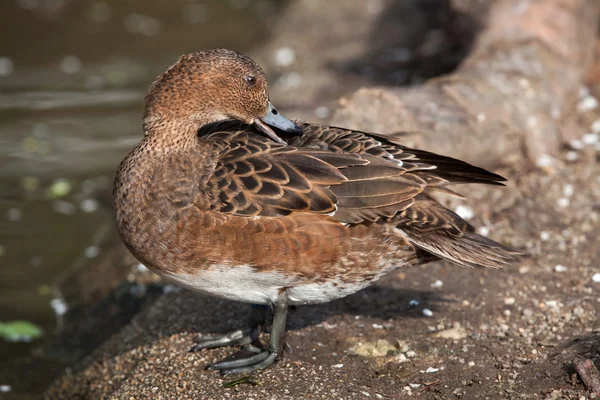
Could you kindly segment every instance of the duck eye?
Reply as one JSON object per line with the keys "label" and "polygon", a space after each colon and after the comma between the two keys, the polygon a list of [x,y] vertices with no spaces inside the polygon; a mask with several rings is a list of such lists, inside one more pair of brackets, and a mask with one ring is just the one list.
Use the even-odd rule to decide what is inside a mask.
{"label": "duck eye", "polygon": [[254,86],[256,83],[256,78],[254,76],[250,75],[244,77],[245,82],[250,86]]}

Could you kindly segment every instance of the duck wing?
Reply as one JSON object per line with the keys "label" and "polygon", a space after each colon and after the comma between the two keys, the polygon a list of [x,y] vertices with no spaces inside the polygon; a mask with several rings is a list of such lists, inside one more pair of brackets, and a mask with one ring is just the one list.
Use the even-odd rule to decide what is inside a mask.
{"label": "duck wing", "polygon": [[399,163],[365,154],[332,151],[311,146],[286,146],[272,141],[250,127],[240,130],[224,130],[212,133],[201,140],[209,141],[218,154],[216,166],[204,189],[210,202],[210,210],[241,216],[284,216],[299,212],[305,212],[332,216],[341,223],[358,223],[390,217],[411,205],[415,196],[423,191],[426,185],[424,181],[403,177],[406,171]]}

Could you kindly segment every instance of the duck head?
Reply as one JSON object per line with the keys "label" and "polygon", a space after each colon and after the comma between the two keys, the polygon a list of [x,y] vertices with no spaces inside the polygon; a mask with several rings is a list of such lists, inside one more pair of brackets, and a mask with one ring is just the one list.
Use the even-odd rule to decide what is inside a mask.
{"label": "duck head", "polygon": [[174,124],[173,123],[198,129],[207,124],[234,119],[250,125],[254,125],[268,137],[280,143],[285,143],[270,127],[275,127],[289,133],[301,134],[301,128],[278,112],[269,100],[267,79],[263,70],[253,59],[241,54],[227,49],[214,49],[207,51],[183,55],[177,62],[155,80],[146,98],[144,125],[146,134],[155,131],[157,127]]}

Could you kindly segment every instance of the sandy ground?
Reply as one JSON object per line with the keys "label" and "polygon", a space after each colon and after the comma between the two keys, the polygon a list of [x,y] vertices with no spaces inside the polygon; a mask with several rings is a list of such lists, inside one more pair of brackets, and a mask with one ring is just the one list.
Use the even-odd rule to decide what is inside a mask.
{"label": "sandy ground", "polygon": [[[482,233],[525,252],[527,256],[504,270],[467,270],[442,262],[391,273],[373,286],[354,295],[327,304],[295,308],[289,315],[287,342],[289,347],[283,360],[235,387],[225,387],[233,378],[222,378],[202,367],[229,354],[232,348],[187,353],[197,333],[221,333],[244,326],[248,306],[177,290],[169,290],[152,305],[140,312],[131,322],[53,384],[45,396],[50,399],[301,399],[405,398],[444,399],[453,398],[476,399],[570,399],[591,398],[573,368],[572,360],[577,354],[600,364],[600,285],[592,277],[600,272],[600,169],[594,143],[579,150],[567,149],[541,169],[520,163],[498,172],[510,179],[507,188],[471,186],[458,189],[470,199],[461,210],[475,213],[471,221]],[[290,116],[314,119],[327,118],[326,110],[315,111],[317,106],[334,107],[334,99],[365,83],[365,79],[328,66],[337,60],[361,56],[367,43],[357,42],[375,19],[360,23],[364,15],[348,6],[346,18],[350,25],[332,33],[334,43],[337,35],[355,35],[355,40],[335,53],[325,44],[321,53],[311,54],[309,45],[295,47],[297,55],[305,92],[292,84],[298,80],[284,68],[277,83],[273,85],[273,97],[287,100],[285,107]],[[596,109],[579,115],[575,110],[565,123],[580,136],[589,131],[592,122],[600,116]],[[296,35],[291,28],[290,37],[278,37],[265,51],[263,59]],[[316,40],[307,32],[304,39]]]}

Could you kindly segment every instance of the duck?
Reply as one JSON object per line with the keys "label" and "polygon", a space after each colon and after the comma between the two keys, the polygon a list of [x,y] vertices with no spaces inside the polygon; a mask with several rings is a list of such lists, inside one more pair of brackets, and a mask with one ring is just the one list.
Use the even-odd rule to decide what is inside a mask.
{"label": "duck", "polygon": [[[470,183],[504,185],[506,178],[463,161],[402,145],[400,137],[287,119],[270,102],[267,78],[260,65],[248,56],[229,49],[213,49],[183,55],[153,82],[145,99],[142,140],[119,165],[113,191],[116,226],[125,245],[141,263],[168,281],[197,292],[253,305],[248,326],[223,335],[198,338],[191,351],[227,346],[241,346],[236,354],[206,367],[224,375],[257,371],[268,367],[282,356],[288,309],[292,305],[324,303],[352,294],[370,285],[392,270],[424,264],[436,260],[446,260],[463,267],[501,268],[513,262],[518,252],[479,234],[472,225],[436,200],[436,191],[459,196],[447,186]],[[267,347],[258,340],[269,307],[272,311],[272,324]]]}

